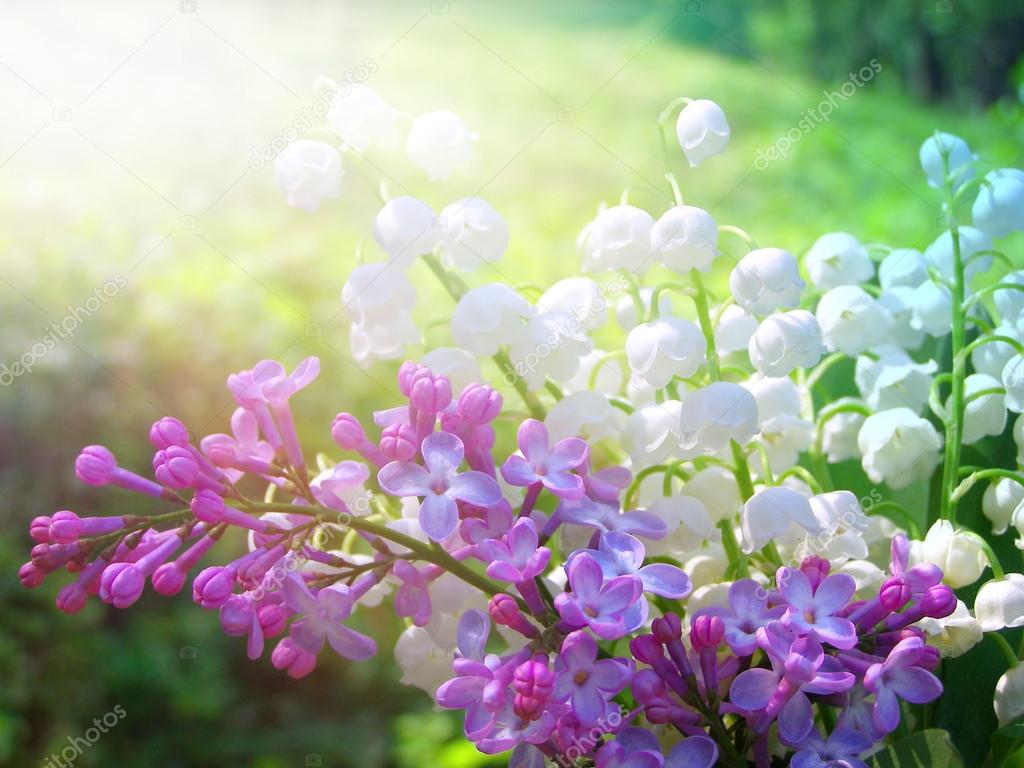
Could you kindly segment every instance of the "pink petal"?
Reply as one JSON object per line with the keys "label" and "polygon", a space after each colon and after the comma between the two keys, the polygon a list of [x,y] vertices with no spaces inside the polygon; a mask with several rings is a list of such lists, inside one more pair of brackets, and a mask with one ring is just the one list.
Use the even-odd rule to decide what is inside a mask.
{"label": "pink petal", "polygon": [[530,463],[536,465],[545,460],[548,453],[549,439],[547,430],[543,423],[535,419],[528,419],[523,421],[518,431],[517,440],[520,450]]}
{"label": "pink petal", "polygon": [[319,375],[320,369],[320,359],[314,356],[310,356],[301,362],[292,373],[290,377],[294,385],[296,390],[301,390],[314,380]]}

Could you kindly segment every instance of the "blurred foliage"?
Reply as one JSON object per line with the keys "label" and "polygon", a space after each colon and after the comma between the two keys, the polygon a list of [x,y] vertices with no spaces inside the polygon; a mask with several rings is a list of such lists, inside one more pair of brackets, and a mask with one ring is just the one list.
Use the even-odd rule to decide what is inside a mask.
{"label": "blurred foliage", "polygon": [[[233,403],[222,383],[227,373],[272,356],[292,365],[308,353],[322,356],[322,378],[296,402],[308,450],[330,450],[329,418],[343,408],[362,416],[393,401],[395,364],[360,370],[349,357],[339,291],[360,247],[373,259],[367,240],[375,204],[370,190],[350,168],[342,198],[312,217],[285,207],[268,169],[244,174],[193,230],[179,226],[179,213],[147,208],[149,193],[112,166],[89,177],[89,194],[14,162],[0,174],[0,363],[14,360],[115,272],[125,274],[128,285],[0,396],[0,765],[36,766],[119,704],[127,717],[74,762],[76,766],[348,766],[472,766],[488,762],[461,740],[457,713],[435,713],[423,692],[401,686],[389,650],[401,627],[378,612],[361,616],[383,647],[379,659],[356,666],[325,653],[314,676],[297,682],[245,657],[241,642],[221,635],[215,615],[194,607],[186,595],[167,601],[148,594],[135,609],[121,613],[93,603],[82,615],[66,617],[51,607],[58,579],[31,593],[19,587],[14,573],[30,547],[25,530],[30,517],[68,507],[84,514],[148,511],[143,502],[113,490],[97,491],[76,484],[71,467],[81,445],[103,442],[129,467],[148,466],[147,425],[164,413],[179,416],[198,434],[225,430]],[[479,166],[470,177],[430,186],[397,155],[376,160],[396,185],[438,206],[471,192],[487,198],[509,220],[513,240],[504,262],[471,279],[547,283],[572,272],[575,237],[602,200],[613,201],[629,185],[633,201],[654,210],[664,205],[655,118],[666,102],[683,93],[717,99],[727,111],[735,136],[728,152],[694,173],[675,158],[687,199],[711,210],[721,223],[739,223],[760,241],[802,253],[823,232],[845,228],[865,240],[921,248],[938,234],[938,199],[927,190],[917,165],[917,146],[937,127],[965,136],[987,167],[1019,163],[1024,129],[1020,101],[978,85],[974,51],[993,48],[1013,32],[1000,15],[1017,4],[957,3],[951,15],[911,4],[703,2],[695,14],[653,1],[507,5],[452,2],[452,16],[424,14],[421,4],[397,3],[386,12],[352,7],[336,59],[296,53],[293,76],[340,71],[368,55],[385,60],[371,85],[406,111],[453,108],[481,133]],[[985,643],[949,666],[949,675],[969,678],[970,718],[960,701],[932,712],[933,724],[950,728],[969,765],[979,763],[978,748],[994,724],[990,701],[999,659]],[[754,167],[758,150],[770,146],[864,60],[878,55],[883,71],[764,172]],[[959,50],[942,56],[952,99],[966,103],[997,102],[985,111],[923,106],[913,100],[912,46],[925,30],[940,39],[945,53],[967,29]],[[449,305],[417,265],[418,317],[435,317]],[[869,487],[858,466],[843,465],[835,476],[862,494]],[[244,168],[248,147],[224,147],[212,136],[209,150]],[[965,522],[982,531],[977,489],[968,498]],[[1009,445],[993,442],[977,462],[1009,454]],[[922,488],[898,496],[924,514]],[[721,258],[712,281],[720,287],[731,262]],[[427,331],[431,346],[448,341],[442,326]],[[1018,556],[1007,538],[997,543],[1002,557]],[[297,104],[281,103],[279,126]],[[242,87],[223,98],[249,99]]]}

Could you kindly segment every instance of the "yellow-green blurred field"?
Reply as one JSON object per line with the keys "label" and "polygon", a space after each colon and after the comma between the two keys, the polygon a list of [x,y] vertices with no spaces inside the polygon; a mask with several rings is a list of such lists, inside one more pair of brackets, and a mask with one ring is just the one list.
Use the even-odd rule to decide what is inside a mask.
{"label": "yellow-green blurred field", "polygon": [[[917,147],[936,127],[964,136],[992,168],[1021,162],[1021,105],[1011,97],[991,105],[922,106],[881,51],[879,73],[764,171],[754,161],[847,78],[820,79],[752,51],[736,30],[711,12],[669,3],[500,4],[495,2],[253,3],[189,2],[12,4],[0,26],[0,300],[0,363],[11,364],[109,280],[124,284],[25,374],[0,390],[0,765],[43,765],[44,756],[118,703],[129,713],[122,724],[79,758],[77,766],[470,765],[477,760],[452,717],[433,715],[422,692],[401,686],[385,645],[381,660],[357,666],[326,659],[314,677],[294,683],[262,663],[246,662],[242,645],[219,634],[216,616],[193,607],[185,595],[171,602],[147,597],[127,615],[96,605],[74,618],[50,608],[56,584],[25,594],[14,576],[30,545],[24,531],[30,517],[66,507],[85,513],[130,509],[124,494],[84,490],[73,481],[72,462],[82,444],[104,442],[128,464],[146,465],[148,425],[164,413],[181,417],[197,434],[224,430],[231,410],[225,375],[268,356],[290,365],[313,353],[324,362],[320,380],[297,403],[310,447],[327,448],[329,419],[341,408],[363,415],[392,403],[394,365],[362,370],[351,359],[339,292],[359,253],[376,260],[370,229],[376,206],[372,180],[384,178],[390,192],[414,194],[439,208],[457,197],[480,195],[507,218],[513,236],[504,261],[470,278],[544,284],[575,271],[575,236],[602,203],[616,201],[627,186],[631,201],[660,214],[666,203],[656,117],[667,102],[680,95],[715,98],[729,115],[734,138],[727,152],[692,172],[675,156],[686,199],[747,230],[761,243],[802,253],[820,233],[844,228],[866,241],[921,248],[938,233],[938,207],[917,166]],[[451,108],[480,134],[474,167],[444,184],[432,184],[397,151],[347,168],[341,196],[311,215],[286,207],[269,167],[252,168],[253,149],[272,142],[313,108],[317,76],[343,79],[364,65],[374,70],[365,82],[405,113]],[[412,268],[423,315],[438,316],[447,301],[422,265]],[[375,632],[394,635],[399,626],[380,616]],[[431,344],[445,342],[444,326],[427,331]],[[708,46],[685,42],[695,32]]]}

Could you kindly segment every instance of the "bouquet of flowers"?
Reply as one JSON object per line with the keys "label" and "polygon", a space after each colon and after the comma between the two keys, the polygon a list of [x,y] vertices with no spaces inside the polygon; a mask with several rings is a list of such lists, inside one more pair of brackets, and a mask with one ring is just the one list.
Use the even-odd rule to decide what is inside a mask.
{"label": "bouquet of flowers", "polygon": [[[437,213],[420,199],[382,195],[372,234],[383,256],[354,268],[343,289],[354,356],[365,366],[410,357],[396,371],[402,402],[382,404],[369,421],[341,411],[329,425],[338,455],[307,458],[295,425],[291,400],[319,375],[317,358],[304,359],[291,373],[271,359],[227,377],[236,404],[228,433],[195,437],[172,416],[151,425],[153,480],[124,466],[102,445],[84,447],[74,468],[85,484],[134,490],[167,506],[150,514],[84,517],[66,509],[30,522],[33,549],[19,576],[28,588],[61,570],[74,574],[56,598],[59,609],[76,613],[92,595],[120,609],[135,604],[146,587],[171,597],[191,579],[191,596],[258,660],[271,639],[270,664],[296,678],[311,674],[324,651],[361,661],[379,652],[377,641],[357,629],[362,611],[391,610],[408,625],[393,651],[408,683],[424,688],[441,707],[465,711],[465,736],[486,754],[510,752],[510,764],[653,768],[898,764],[902,749],[926,750],[929,763],[957,761],[953,744],[928,726],[930,704],[943,694],[942,658],[961,654],[991,632],[1008,663],[993,700],[1000,723],[1011,727],[1024,712],[1024,669],[1000,630],[1024,625],[1024,573],[1005,572],[986,536],[957,525],[958,502],[979,482],[994,536],[1024,529],[1024,419],[1014,417],[1018,455],[1005,467],[964,465],[963,448],[1006,431],[1009,412],[1024,412],[1024,275],[992,241],[1024,227],[1024,171],[1002,168],[979,177],[976,158],[962,139],[938,132],[920,147],[923,172],[944,203],[946,231],[923,251],[860,242],[847,232],[824,234],[801,261],[686,202],[671,170],[655,216],[628,201],[602,208],[578,239],[582,272],[543,289],[501,281],[472,285],[466,275],[502,259],[510,234],[500,214],[478,197],[459,199]],[[343,166],[364,170],[375,145],[394,142],[407,121],[408,159],[434,179],[445,179],[470,159],[476,135],[451,111],[406,117],[366,86],[345,90],[335,85],[328,126],[342,141],[297,140],[276,159],[275,176],[290,205],[313,211],[339,192]],[[679,98],[657,120],[669,168],[677,145],[694,168],[724,151],[731,133],[724,111],[712,100]],[[423,350],[410,271],[422,262],[455,303],[435,318],[450,326],[451,345]],[[834,485],[832,467],[855,458],[875,488],[863,499]],[[830,401],[821,384],[852,370],[856,396]],[[882,494],[916,484],[932,491],[908,509]],[[217,563],[219,541],[244,535],[244,555]],[[732,259],[727,292],[705,280],[722,259]],[[956,593],[980,579],[991,570],[969,608]]]}

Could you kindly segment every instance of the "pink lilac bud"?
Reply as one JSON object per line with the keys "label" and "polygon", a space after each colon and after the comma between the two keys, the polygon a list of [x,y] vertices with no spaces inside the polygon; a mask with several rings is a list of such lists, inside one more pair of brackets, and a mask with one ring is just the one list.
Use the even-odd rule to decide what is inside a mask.
{"label": "pink lilac bud", "polygon": [[116,562],[106,567],[101,576],[99,597],[102,601],[118,608],[126,608],[136,602],[141,595],[145,584],[145,578],[135,564]]}
{"label": "pink lilac bud", "polygon": [[27,588],[34,588],[40,586],[44,580],[47,572],[39,567],[34,562],[29,562],[22,565],[19,569],[19,579],[22,585]]}
{"label": "pink lilac bud", "polygon": [[407,424],[397,423],[388,426],[383,430],[380,441],[380,451],[388,461],[409,461],[417,454],[418,448],[415,431]]}
{"label": "pink lilac bud", "polygon": [[114,473],[117,468],[117,463],[115,457],[107,448],[97,445],[93,445],[83,448],[76,460],[75,465],[76,474],[83,483],[94,486],[102,486],[112,482]]}
{"label": "pink lilac bud", "polygon": [[681,621],[678,615],[671,613],[667,613],[662,617],[655,619],[652,623],[652,631],[655,638],[662,644],[666,645],[675,640],[680,640],[682,633]]}
{"label": "pink lilac bud", "polygon": [[286,670],[288,675],[294,679],[304,677],[313,671],[316,663],[316,656],[298,647],[289,637],[284,637],[277,645],[271,655],[271,663],[277,670]]}
{"label": "pink lilac bud", "polygon": [[808,578],[811,583],[812,589],[816,590],[819,585],[829,574],[831,567],[830,561],[816,555],[811,555],[804,559],[800,565],[800,569]]}
{"label": "pink lilac bud", "polygon": [[342,412],[337,414],[332,422],[331,435],[336,444],[344,450],[357,451],[367,439],[364,429],[356,417],[349,413]]}
{"label": "pink lilac bud", "polygon": [[188,571],[196,565],[199,561],[217,543],[217,537],[207,534],[197,541],[174,561],[162,564],[154,572],[151,580],[154,590],[159,594],[165,596],[172,596],[180,592],[187,577]]}
{"label": "pink lilac bud", "polygon": [[75,581],[64,586],[60,591],[56,599],[57,608],[66,613],[72,614],[81,611],[84,607],[90,594],[95,593],[98,589],[102,573],[109,563],[104,558],[98,558],[85,566]]}
{"label": "pink lilac bud", "polygon": [[702,614],[693,619],[690,632],[691,644],[695,650],[712,649],[717,648],[723,640],[725,628],[724,623],[720,617],[706,614]]}
{"label": "pink lilac bud", "polygon": [[29,531],[29,535],[34,542],[46,544],[53,543],[49,531],[51,520],[50,516],[37,516],[30,522]]}
{"label": "pink lilac bud", "polygon": [[65,544],[39,544],[33,547],[30,553],[31,560],[38,567],[46,571],[52,571],[65,565],[74,557],[81,553],[82,549],[79,541]]}
{"label": "pink lilac bud", "polygon": [[430,372],[428,368],[412,361],[404,361],[400,367],[398,373],[398,383],[401,394],[406,397],[410,395],[412,383],[415,377],[422,371]]}
{"label": "pink lilac bud", "polygon": [[903,608],[910,600],[912,596],[912,589],[909,583],[904,579],[900,577],[893,577],[886,580],[882,585],[879,593],[879,597],[882,605],[887,611],[894,612]]}
{"label": "pink lilac bud", "polygon": [[507,594],[501,593],[493,597],[489,604],[488,611],[491,618],[497,624],[511,628],[528,638],[534,638],[539,636],[539,629],[527,619],[520,609],[518,604],[514,598]]}
{"label": "pink lilac bud", "polygon": [[927,617],[935,619],[941,619],[950,615],[955,611],[957,603],[956,595],[950,587],[940,584],[927,590],[921,598],[921,607]]}
{"label": "pink lilac bud", "polygon": [[81,518],[73,512],[65,510],[55,513],[51,519],[49,534],[52,541],[59,543],[71,543],[82,537],[96,536],[114,532],[122,529],[125,525],[125,519],[119,516],[111,517],[95,517]]}
{"label": "pink lilac bud", "polygon": [[935,671],[939,666],[941,659],[941,652],[936,646],[925,645],[921,650],[921,657],[919,658],[918,665],[930,671]]}
{"label": "pink lilac bud", "polygon": [[444,410],[452,401],[452,390],[450,382],[445,376],[431,376],[429,372],[425,375],[419,375],[412,382],[409,396],[411,407],[424,414],[437,414]]}
{"label": "pink lilac bud", "polygon": [[457,410],[458,415],[466,422],[473,425],[480,426],[490,423],[500,414],[503,402],[501,394],[486,385],[473,383],[467,386],[458,399]]}
{"label": "pink lilac bud", "polygon": [[253,609],[251,601],[240,595],[232,595],[220,608],[219,615],[220,623],[223,630],[228,636],[240,636],[248,634],[252,627]]}
{"label": "pink lilac bud", "polygon": [[181,421],[172,417],[163,417],[155,422],[150,429],[149,436],[150,441],[154,448],[161,450],[174,446],[185,447],[189,442],[189,434],[187,429]]}
{"label": "pink lilac bud", "polygon": [[193,583],[193,600],[204,608],[211,609],[218,608],[228,601],[233,592],[235,584],[235,574],[233,570],[223,566],[211,566],[201,571],[196,577]]}
{"label": "pink lilac bud", "polygon": [[289,616],[287,611],[280,605],[274,604],[262,606],[258,611],[257,615],[260,625],[266,637],[273,637],[280,634],[286,629]]}
{"label": "pink lilac bud", "polygon": [[189,488],[197,481],[200,471],[199,466],[192,454],[184,448],[173,446],[168,449],[160,450],[155,454],[153,461],[154,472],[157,480],[170,488],[179,489]]}
{"label": "pink lilac bud", "polygon": [[552,693],[555,679],[555,675],[548,667],[542,655],[538,653],[538,657],[520,664],[514,671],[512,688],[516,692],[513,701],[513,710],[520,717],[526,720],[535,720],[540,718],[544,711],[548,699]]}
{"label": "pink lilac bud", "polygon": [[633,656],[638,660],[653,667],[658,662],[665,659],[663,647],[652,635],[642,635],[632,639],[629,645]]}
{"label": "pink lilac bud", "polygon": [[264,551],[256,550],[252,553],[253,556],[237,566],[237,577],[240,582],[254,587],[260,583],[267,574],[286,554],[287,548],[282,544],[278,544]]}

